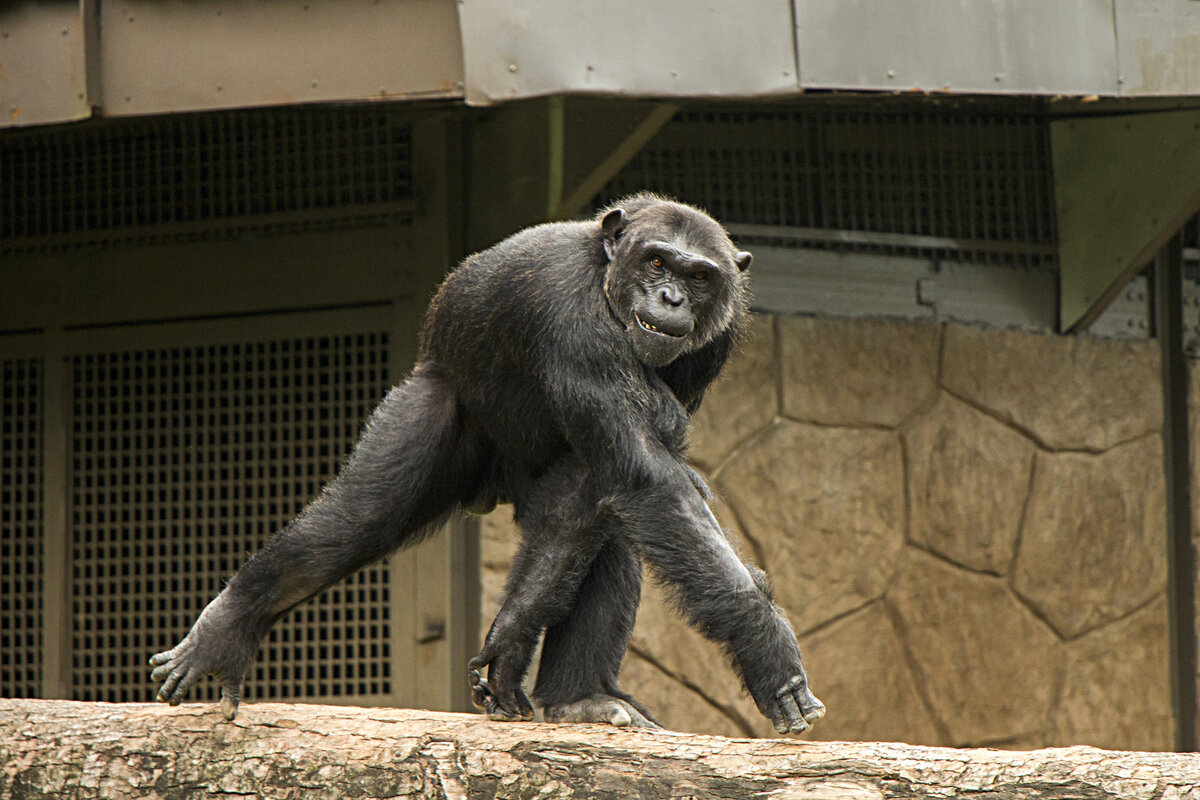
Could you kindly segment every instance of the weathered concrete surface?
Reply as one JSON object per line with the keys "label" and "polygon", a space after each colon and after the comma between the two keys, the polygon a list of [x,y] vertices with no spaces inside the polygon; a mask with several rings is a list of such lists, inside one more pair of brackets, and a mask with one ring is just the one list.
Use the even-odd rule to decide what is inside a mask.
{"label": "weathered concrete surface", "polygon": [[751,326],[750,337],[741,347],[722,374],[707,392],[699,410],[693,419],[693,428],[688,457],[703,469],[712,470],[740,444],[756,431],[768,424],[778,413],[778,381],[775,368],[775,333],[772,318],[756,316]]}
{"label": "weathered concrete surface", "polygon": [[1034,483],[1013,575],[1013,585],[1067,640],[1126,615],[1162,591],[1166,581],[1165,498],[1161,439],[1151,435],[1098,456],[1078,454],[1039,454],[1035,469]]}
{"label": "weathered concrete surface", "polygon": [[1044,734],[1061,685],[1065,655],[1057,637],[1009,592],[1002,579],[966,572],[933,557],[909,549],[885,600],[896,613],[898,626],[909,648],[918,678],[937,717],[955,743],[991,743],[1026,734]]}
{"label": "weathered concrete surface", "polygon": [[1162,634],[1167,624],[1167,607],[1162,595],[1148,605],[1123,619],[1068,643],[1065,686],[1051,741],[1065,743],[1088,741],[1118,749],[1128,748],[1128,733],[1124,730],[1126,723],[1118,721],[1130,710],[1143,734],[1138,744],[1146,749],[1167,750],[1174,748],[1167,641]]}
{"label": "weathered concrete surface", "polygon": [[941,379],[945,389],[1024,431],[1047,449],[1101,451],[1161,429],[1162,408],[1158,350],[1153,342],[1115,341],[1086,336],[1062,337],[950,324],[946,330]]}
{"label": "weathered concrete surface", "polygon": [[906,449],[911,538],[925,547],[970,569],[1003,575],[1012,562],[1029,485],[1035,449],[1031,442],[1001,423],[949,396],[945,396],[903,436]]}
{"label": "weathered concrete surface", "polygon": [[803,645],[814,691],[828,707],[838,709],[829,726],[819,722],[805,738],[827,740],[840,737],[856,740],[904,741],[915,744],[932,744],[942,741],[943,737],[920,695],[903,649],[903,644],[888,617],[887,610],[882,602],[876,601],[805,637]]}
{"label": "weathered concrete surface", "polygon": [[903,462],[898,435],[880,430],[826,428],[779,420],[754,445],[735,454],[718,475],[718,489],[738,514],[747,534],[760,547],[779,602],[788,610],[796,627],[802,631],[833,618],[881,595],[894,568],[894,558],[904,541]]}
{"label": "weathered concrete surface", "polygon": [[940,327],[935,325],[874,319],[845,320],[809,317],[779,317],[779,327],[784,415],[798,420],[838,426],[897,426],[936,394]]}

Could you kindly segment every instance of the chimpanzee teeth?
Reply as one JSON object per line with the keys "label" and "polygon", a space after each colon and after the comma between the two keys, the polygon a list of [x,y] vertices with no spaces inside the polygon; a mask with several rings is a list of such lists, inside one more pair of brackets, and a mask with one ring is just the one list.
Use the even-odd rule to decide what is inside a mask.
{"label": "chimpanzee teeth", "polygon": [[668,337],[673,338],[680,338],[679,336],[664,331],[655,325],[648,322],[639,315],[638,314],[635,318],[638,325],[644,330]]}

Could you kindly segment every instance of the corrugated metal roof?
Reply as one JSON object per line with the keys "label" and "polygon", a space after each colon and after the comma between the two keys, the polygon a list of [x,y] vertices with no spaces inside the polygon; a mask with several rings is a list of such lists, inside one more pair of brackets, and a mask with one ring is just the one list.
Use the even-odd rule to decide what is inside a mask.
{"label": "corrugated metal roof", "polygon": [[1200,4],[1190,0],[873,0],[743,0],[732,4],[687,0],[610,0],[604,3],[569,3],[553,0],[291,0],[247,4],[230,0],[105,0],[4,3],[0,15],[0,127],[79,119],[98,106],[105,115],[147,114],[186,110],[374,99],[453,98],[479,105],[550,94],[588,94],[635,97],[767,98],[818,89],[1131,97],[1200,94]]}

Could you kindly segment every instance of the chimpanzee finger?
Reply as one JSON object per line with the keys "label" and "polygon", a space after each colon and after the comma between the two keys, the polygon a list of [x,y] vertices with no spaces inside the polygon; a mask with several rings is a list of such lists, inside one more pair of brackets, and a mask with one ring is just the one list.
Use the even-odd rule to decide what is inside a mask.
{"label": "chimpanzee finger", "polygon": [[534,719],[534,710],[532,705],[528,698],[523,691],[517,690],[515,698],[517,717],[525,722]]}
{"label": "chimpanzee finger", "polygon": [[175,706],[180,704],[187,692],[199,677],[199,671],[195,668],[189,668],[183,675],[172,692],[168,701],[170,705]]}
{"label": "chimpanzee finger", "polygon": [[172,648],[172,649],[152,655],[148,662],[150,666],[158,667],[171,661],[174,657],[176,648]]}
{"label": "chimpanzee finger", "polygon": [[490,712],[488,708],[489,703],[494,706],[495,704],[495,696],[487,682],[481,675],[478,669],[471,668],[468,673],[468,677],[472,692],[472,702],[477,708]]}
{"label": "chimpanzee finger", "polygon": [[788,732],[798,733],[808,730],[810,726],[805,722],[796,699],[792,693],[782,695],[779,699],[779,704],[782,716],[786,724]]}
{"label": "chimpanzee finger", "polygon": [[242,683],[239,681],[227,681],[222,687],[221,694],[220,707],[223,717],[228,721],[232,721],[236,718],[242,694]]}
{"label": "chimpanzee finger", "polygon": [[798,700],[802,714],[806,722],[811,724],[824,717],[826,712],[826,708],[824,704],[813,695],[811,691],[806,688],[801,692],[797,692]]}
{"label": "chimpanzee finger", "polygon": [[161,682],[165,680],[175,668],[173,661],[166,661],[165,663],[161,663],[155,667],[151,674],[151,679],[155,682]]}
{"label": "chimpanzee finger", "polygon": [[156,699],[161,702],[165,702],[169,701],[176,687],[183,675],[182,670],[178,667],[174,667],[165,678],[162,685],[156,695]]}

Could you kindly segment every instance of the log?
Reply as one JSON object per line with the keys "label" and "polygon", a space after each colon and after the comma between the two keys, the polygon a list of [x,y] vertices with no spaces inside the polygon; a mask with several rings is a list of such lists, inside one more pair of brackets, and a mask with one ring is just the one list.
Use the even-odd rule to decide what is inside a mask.
{"label": "log", "polygon": [[737,739],[667,732],[622,730],[604,726],[490,722],[479,716],[411,710],[260,703],[243,705],[236,722],[225,723],[215,705],[116,704],[0,699],[0,798],[57,798],[419,798],[749,798],[784,800],[977,797],[981,798],[1153,798],[1157,800],[1200,799],[1200,754],[1104,751],[1082,746],[1022,752],[916,746],[892,743],[805,742],[794,740]]}

